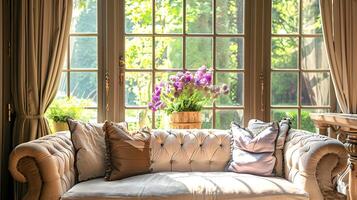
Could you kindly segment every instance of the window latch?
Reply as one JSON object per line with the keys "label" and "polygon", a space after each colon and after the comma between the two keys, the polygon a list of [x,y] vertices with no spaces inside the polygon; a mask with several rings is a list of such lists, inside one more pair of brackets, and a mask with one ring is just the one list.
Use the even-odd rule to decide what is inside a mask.
{"label": "window latch", "polygon": [[259,80],[260,80],[261,92],[260,90],[261,94],[261,112],[264,112],[265,111],[265,107],[264,100],[265,102],[264,93],[264,74],[262,73],[260,73]]}
{"label": "window latch", "polygon": [[106,72],[105,75],[105,81],[106,97],[106,110],[108,113],[109,109],[109,99],[110,83],[110,77],[108,72]]}
{"label": "window latch", "polygon": [[119,83],[120,85],[124,85],[124,73],[125,65],[125,61],[123,56],[120,56],[119,61]]}

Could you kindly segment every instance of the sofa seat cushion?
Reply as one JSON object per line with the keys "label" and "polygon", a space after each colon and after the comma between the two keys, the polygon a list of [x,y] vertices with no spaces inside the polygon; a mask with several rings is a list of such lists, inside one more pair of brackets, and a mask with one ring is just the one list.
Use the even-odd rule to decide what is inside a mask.
{"label": "sofa seat cushion", "polygon": [[303,191],[297,188],[290,182],[284,179],[275,177],[263,177],[246,174],[239,174],[231,172],[162,172],[160,173],[155,173],[135,176],[120,180],[107,182],[103,178],[95,179],[80,183],[76,185],[68,191],[62,197],[63,200],[74,200],[83,199],[90,200],[121,199],[142,200],[162,200],[170,199],[181,200],[204,199],[206,200],[211,199],[234,200],[239,199],[255,199],[259,200],[268,199],[280,200],[297,199],[308,199],[308,195]]}

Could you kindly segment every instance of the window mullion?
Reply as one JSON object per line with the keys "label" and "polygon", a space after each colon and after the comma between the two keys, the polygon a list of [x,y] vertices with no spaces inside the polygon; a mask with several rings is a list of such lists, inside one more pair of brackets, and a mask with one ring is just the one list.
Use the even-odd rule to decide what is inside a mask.
{"label": "window mullion", "polygon": [[[152,71],[151,75],[152,91],[154,91],[155,85],[156,84],[155,77],[156,68],[155,63],[155,36],[156,32],[155,27],[156,27],[155,20],[156,9],[155,0],[152,0],[152,11],[153,9],[152,16]],[[154,129],[156,125],[155,118],[155,112],[152,112],[152,123],[151,125]]]}
{"label": "window mullion", "polygon": [[[213,58],[213,83],[215,86],[216,82],[216,75],[217,77],[216,70],[217,66],[216,65],[216,0],[213,0],[213,46],[212,50]],[[216,103],[214,100],[212,110],[212,127],[215,128],[216,128],[216,116],[217,118],[216,111]]]}
{"label": "window mullion", "polygon": [[302,51],[301,53],[302,43],[302,21],[303,21],[302,16],[303,1],[301,0],[299,0],[299,34],[298,39],[299,37],[298,50],[298,65],[299,69],[298,88],[298,96],[297,94],[298,102],[298,128],[301,128],[301,121],[302,117],[301,112],[301,105],[302,87],[303,82],[302,80],[301,61]]}

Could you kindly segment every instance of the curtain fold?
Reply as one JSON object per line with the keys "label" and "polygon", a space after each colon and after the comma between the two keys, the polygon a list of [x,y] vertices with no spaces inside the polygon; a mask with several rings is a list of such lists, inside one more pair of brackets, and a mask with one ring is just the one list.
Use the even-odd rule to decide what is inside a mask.
{"label": "curtain fold", "polygon": [[11,85],[12,95],[16,117],[13,132],[13,147],[21,143],[41,137],[50,133],[49,127],[47,121],[44,117],[44,113],[52,101],[55,97],[60,79],[62,67],[67,47],[73,4],[72,0],[19,0],[17,6],[18,10],[18,20],[14,25],[17,32],[15,38],[17,43],[14,54],[14,60],[11,73]]}
{"label": "curtain fold", "polygon": [[357,0],[320,0],[320,4],[325,43],[329,60],[331,75],[337,98],[339,105],[343,113],[353,114],[357,114]]}

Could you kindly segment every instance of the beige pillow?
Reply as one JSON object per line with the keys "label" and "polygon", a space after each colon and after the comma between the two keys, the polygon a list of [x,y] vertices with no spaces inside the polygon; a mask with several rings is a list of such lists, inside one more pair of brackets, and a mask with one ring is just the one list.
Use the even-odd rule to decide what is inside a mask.
{"label": "beige pillow", "polygon": [[77,172],[78,178],[77,176],[79,182],[99,177],[103,177],[105,173],[105,134],[102,128],[104,124],[92,123],[86,123],[71,119],[67,120],[71,134],[71,138],[74,145],[75,151],[75,165]]}
{"label": "beige pillow", "polygon": [[150,134],[148,130],[143,130],[130,133],[128,132],[127,128],[107,121],[102,128],[105,132],[105,137],[107,152],[106,156],[107,158],[107,163],[105,179],[109,181],[113,180],[117,180],[136,175],[143,174],[150,172]]}

